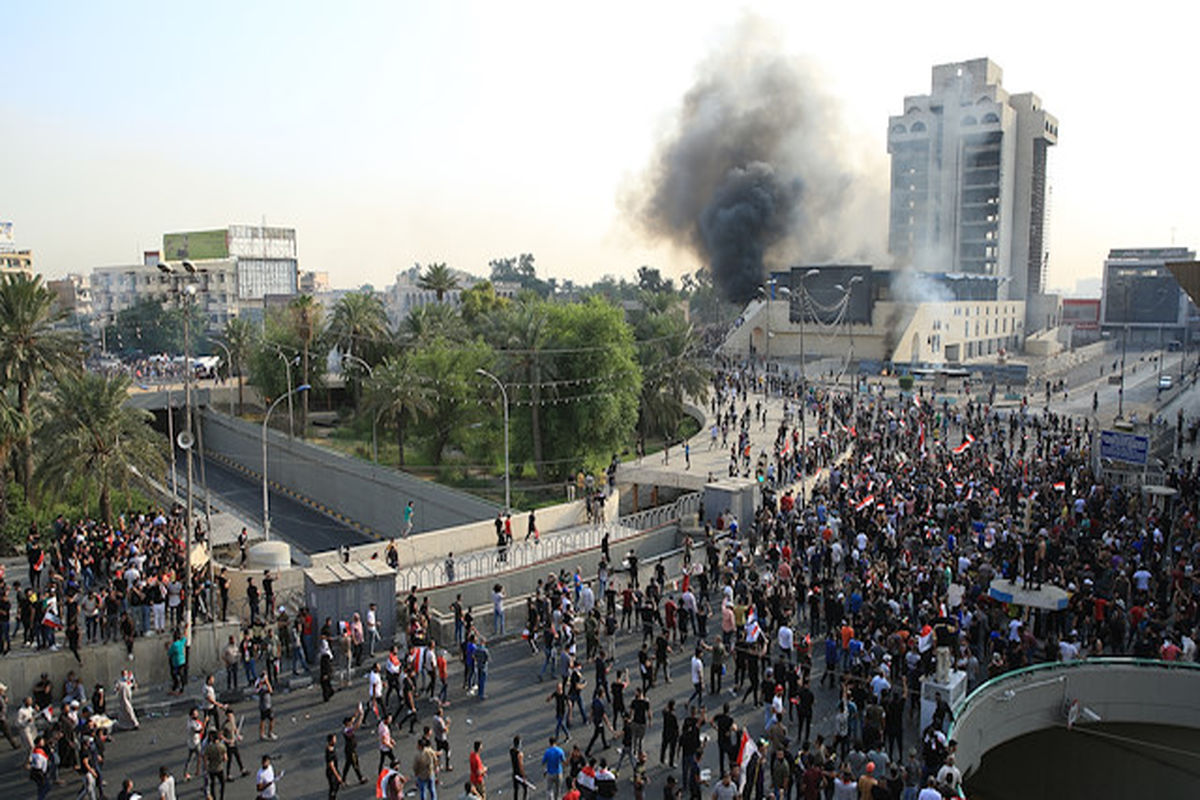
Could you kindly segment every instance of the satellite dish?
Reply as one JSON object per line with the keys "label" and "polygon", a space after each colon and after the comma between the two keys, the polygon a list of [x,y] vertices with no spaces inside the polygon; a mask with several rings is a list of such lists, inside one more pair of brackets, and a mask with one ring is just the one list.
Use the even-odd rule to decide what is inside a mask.
{"label": "satellite dish", "polygon": [[190,450],[195,442],[195,437],[190,431],[184,430],[179,433],[176,438],[176,442],[181,449]]}

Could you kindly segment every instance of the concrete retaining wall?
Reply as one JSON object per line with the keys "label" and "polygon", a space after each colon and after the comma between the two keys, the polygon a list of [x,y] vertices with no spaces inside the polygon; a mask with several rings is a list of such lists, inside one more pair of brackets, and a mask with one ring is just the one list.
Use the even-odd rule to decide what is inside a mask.
{"label": "concrete retaining wall", "polygon": [[[170,672],[166,651],[171,638],[167,635],[138,637],[134,643],[134,661],[128,660],[123,642],[86,646],[80,649],[82,663],[77,662],[73,654],[65,648],[55,652],[24,650],[17,649],[0,660],[0,681],[8,685],[10,697],[16,705],[30,692],[42,673],[46,673],[54,684],[57,698],[68,671],[73,670],[81,678],[89,696],[94,685],[98,682],[111,692],[111,687],[123,670],[132,669],[142,686],[170,683]],[[218,623],[214,625],[194,625],[189,672],[192,677],[221,669],[220,652],[230,635],[241,636],[237,623],[228,624]]]}
{"label": "concrete retaining wall", "polygon": [[[493,508],[488,519],[433,531],[419,532],[404,538],[397,537],[396,542],[402,566],[444,560],[449,552],[461,554],[494,547],[496,543],[494,516],[497,509]],[[536,524],[542,535],[586,523],[586,503],[582,499],[536,510]],[[351,559],[385,558],[386,543],[381,542],[351,547]],[[521,541],[527,533],[527,512],[513,511],[512,525],[514,540]],[[312,554],[312,566],[323,566],[339,560],[337,551]],[[606,500],[606,519],[616,518],[620,500],[619,493],[615,492]]]}
{"label": "concrete retaining wall", "polygon": [[[495,507],[477,497],[387,468],[357,460],[331,450],[315,446],[273,430],[268,430],[268,476],[271,482],[286,488],[355,523],[367,533],[383,539],[395,535],[401,530],[405,504],[411,499],[415,504],[415,530],[430,531],[487,519],[494,515]],[[261,477],[261,427],[206,407],[200,414],[206,450],[225,457],[255,476]]]}
{"label": "concrete retaining wall", "polygon": [[[1099,715],[1102,722],[1130,722],[1200,728],[1200,665],[1182,662],[1143,661],[1121,658],[1104,658],[1036,666],[1004,675],[982,685],[955,709],[956,721],[950,734],[958,741],[957,764],[965,775],[977,769],[984,755],[998,745],[1032,732],[1066,724],[1066,710],[1074,700]],[[1081,716],[1078,724],[1088,725],[1087,716]]]}

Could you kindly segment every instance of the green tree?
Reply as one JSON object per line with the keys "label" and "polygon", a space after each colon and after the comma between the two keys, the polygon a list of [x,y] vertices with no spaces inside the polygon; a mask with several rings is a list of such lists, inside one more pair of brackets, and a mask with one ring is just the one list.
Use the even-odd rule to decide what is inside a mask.
{"label": "green tree", "polygon": [[378,366],[366,385],[366,399],[364,411],[373,416],[377,414],[385,423],[395,427],[399,452],[398,466],[405,467],[405,446],[408,427],[433,411],[433,404],[429,385],[422,381],[415,371],[410,356],[403,352],[388,357]]}
{"label": "green tree", "polygon": [[244,411],[244,376],[247,363],[256,345],[258,337],[257,328],[247,320],[239,317],[235,317],[228,320],[223,332],[223,342],[228,349],[232,363],[229,365],[231,374],[236,371],[238,385],[238,414],[242,415]]}
{"label": "green tree", "polygon": [[466,340],[468,332],[457,309],[448,304],[429,304],[413,308],[400,327],[399,336],[404,342],[413,346],[421,346],[439,338],[457,342]]}
{"label": "green tree", "polygon": [[483,321],[487,320],[492,314],[502,311],[509,306],[509,299],[496,294],[494,286],[491,281],[483,280],[460,292],[460,312],[464,322],[470,326],[474,326]]}
{"label": "green tree", "polygon": [[135,470],[157,475],[165,469],[164,443],[150,425],[152,418],[149,412],[126,405],[130,381],[126,375],[106,376],[89,373],[64,374],[57,382],[49,402],[49,414],[39,433],[46,454],[39,471],[40,482],[46,486],[69,486],[80,481],[86,486],[98,483],[101,517],[110,525],[113,518],[111,495],[113,486],[126,489]]}
{"label": "green tree", "polygon": [[[326,339],[330,346],[347,355],[351,355],[374,366],[386,352],[389,341],[389,322],[382,299],[374,293],[356,292],[344,295],[335,305],[326,332]],[[347,359],[342,369],[352,383],[356,409],[361,401],[362,374],[364,370],[361,364],[353,359]]]}
{"label": "green tree", "polygon": [[0,530],[4,529],[8,521],[8,506],[10,466],[10,456],[15,445],[23,441],[27,432],[32,426],[30,418],[20,413],[19,409],[13,404],[10,392],[0,388]]}
{"label": "green tree", "polygon": [[[0,380],[5,386],[16,386],[19,413],[30,421],[33,394],[45,375],[63,376],[80,368],[81,360],[80,338],[76,331],[57,327],[64,315],[57,308],[55,295],[42,284],[40,276],[31,278],[17,273],[0,279]],[[20,477],[27,498],[32,498],[34,463],[32,428],[26,427],[20,441],[21,463]]]}
{"label": "green tree", "polygon": [[685,416],[684,402],[688,397],[704,403],[711,377],[700,352],[698,337],[679,309],[673,309],[665,312],[648,314],[639,321],[636,331],[638,343],[638,357],[643,377],[639,408],[639,428],[643,437],[656,431],[669,441],[678,437],[680,424]]}
{"label": "green tree", "polygon": [[497,318],[492,341],[501,353],[505,366],[502,373],[513,378],[518,387],[529,392],[529,429],[531,441],[531,453],[539,480],[545,476],[541,405],[542,399],[541,381],[553,376],[553,361],[540,351],[545,349],[549,336],[550,320],[547,303],[531,293],[523,293],[518,302]]}
{"label": "green tree", "polygon": [[157,300],[146,298],[118,313],[113,324],[106,331],[107,346],[118,351],[152,354],[181,354],[183,350],[184,331],[183,324],[186,313],[190,312],[190,331],[193,353],[204,352],[207,344],[205,333],[208,321],[198,303],[192,302],[186,311],[184,307],[165,305]]}
{"label": "green tree", "polygon": [[529,253],[523,253],[516,257],[494,259],[489,262],[491,282],[501,281],[520,284],[521,288],[536,292],[540,296],[545,297],[550,293],[552,288],[548,282],[537,278],[535,263],[535,257]]}
{"label": "green tree", "polygon": [[442,303],[445,294],[459,288],[459,281],[450,268],[444,263],[430,263],[419,279],[418,286],[422,289],[435,292],[438,303]]}
{"label": "green tree", "polygon": [[479,378],[474,371],[492,364],[492,352],[485,342],[477,340],[464,343],[457,343],[438,337],[415,349],[411,354],[413,373],[427,388],[432,409],[420,421],[418,428],[424,434],[431,463],[441,465],[448,447],[465,445],[469,426],[479,419]]}
{"label": "green tree", "polygon": [[[311,357],[314,346],[321,337],[323,330],[323,309],[311,295],[302,294],[292,300],[288,306],[288,317],[293,335],[299,344],[301,359],[301,376],[298,384],[311,384]],[[301,394],[301,421],[300,428],[302,437],[307,434],[308,409],[310,391]]]}
{"label": "green tree", "polygon": [[[557,478],[567,474],[576,466],[588,461],[604,461],[631,438],[636,421],[642,377],[635,353],[633,334],[620,309],[598,297],[592,297],[586,302],[565,304],[553,303],[546,305],[549,317],[547,350],[554,350],[551,368],[555,378],[552,385],[542,385],[539,402],[542,413],[546,459]],[[531,400],[530,392],[516,392],[514,399],[520,409]]]}

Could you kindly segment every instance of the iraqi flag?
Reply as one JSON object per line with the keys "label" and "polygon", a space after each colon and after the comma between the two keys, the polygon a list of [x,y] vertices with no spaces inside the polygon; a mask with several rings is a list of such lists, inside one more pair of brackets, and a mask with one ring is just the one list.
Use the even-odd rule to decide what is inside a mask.
{"label": "iraqi flag", "polygon": [[971,434],[967,433],[963,442],[952,450],[954,454],[961,454],[967,450],[975,440]]}
{"label": "iraqi flag", "polygon": [[44,615],[42,622],[43,625],[54,630],[60,630],[64,627],[61,618],[55,613],[47,611]]}
{"label": "iraqi flag", "polygon": [[1060,492],[1066,492],[1066,486],[1065,482],[1060,481],[1053,484],[1054,490]]}
{"label": "iraqi flag", "polygon": [[860,512],[872,505],[875,500],[874,494],[869,494],[855,505],[855,512]]}
{"label": "iraqi flag", "polygon": [[737,762],[740,768],[739,791],[743,789],[747,780],[749,770],[749,766],[753,758],[758,755],[758,750],[753,740],[748,733],[743,730],[742,736],[738,751]]}
{"label": "iraqi flag", "polygon": [[751,611],[747,619],[745,626],[745,641],[748,643],[753,643],[757,641],[762,634],[761,627],[757,619],[756,612]]}
{"label": "iraqi flag", "polygon": [[393,775],[399,774],[399,771],[391,768],[384,768],[379,774],[376,782],[375,797],[380,800],[386,797],[386,789],[387,783]]}

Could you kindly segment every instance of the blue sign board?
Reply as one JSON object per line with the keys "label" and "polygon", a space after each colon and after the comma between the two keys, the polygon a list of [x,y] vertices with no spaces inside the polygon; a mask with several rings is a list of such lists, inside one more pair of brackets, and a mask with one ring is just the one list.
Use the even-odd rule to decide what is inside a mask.
{"label": "blue sign board", "polygon": [[1100,440],[1100,458],[1140,465],[1146,465],[1149,446],[1149,437],[1117,431],[1102,430]]}

